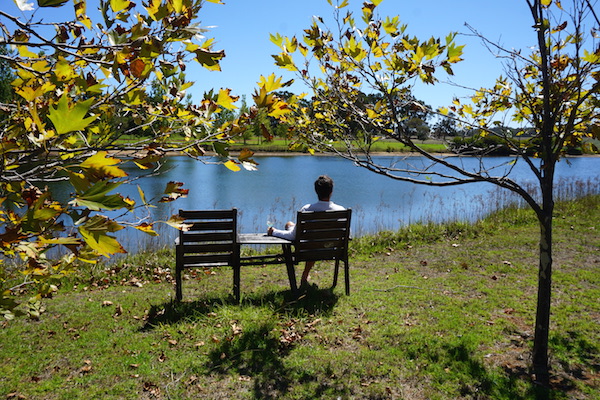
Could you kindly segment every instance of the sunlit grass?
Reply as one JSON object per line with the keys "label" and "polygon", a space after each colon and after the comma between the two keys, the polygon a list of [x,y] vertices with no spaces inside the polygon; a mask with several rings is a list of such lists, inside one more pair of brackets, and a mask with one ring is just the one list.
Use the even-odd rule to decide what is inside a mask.
{"label": "sunlit grass", "polygon": [[[172,248],[134,255],[92,268],[71,280],[54,299],[45,301],[47,310],[38,322],[21,318],[0,324],[0,397],[20,396],[30,399],[79,398],[129,399],[158,398],[304,399],[308,398],[437,399],[534,399],[534,388],[527,370],[533,329],[537,267],[537,222],[530,212],[509,208],[476,223],[424,224],[352,240],[351,296],[344,296],[342,287],[329,291],[333,271],[329,263],[317,263],[311,278],[317,286],[298,299],[290,295],[284,267],[276,266],[244,268],[242,272],[242,302],[238,306],[231,300],[232,278],[229,268],[206,271],[186,271],[183,303],[175,303],[171,274],[174,264]],[[592,196],[557,206],[555,224],[555,265],[551,349],[554,399],[595,398],[600,395],[597,379],[600,349],[597,260],[600,196]]]}

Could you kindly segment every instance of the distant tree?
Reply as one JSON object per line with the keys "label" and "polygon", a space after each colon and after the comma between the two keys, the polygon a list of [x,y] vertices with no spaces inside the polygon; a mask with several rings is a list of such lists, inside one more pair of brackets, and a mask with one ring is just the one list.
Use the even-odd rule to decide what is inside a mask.
{"label": "distant tree", "polygon": [[[298,106],[294,128],[298,139],[318,150],[337,154],[371,171],[399,180],[435,186],[444,186],[486,181],[522,196],[536,214],[540,227],[539,242],[538,297],[532,358],[534,378],[542,389],[549,386],[548,353],[551,299],[554,192],[555,167],[569,145],[597,145],[600,132],[600,49],[596,41],[600,26],[595,10],[588,0],[557,1],[547,0],[526,0],[532,19],[534,45],[532,55],[526,56],[519,50],[507,49],[486,40],[486,44],[501,52],[506,62],[507,78],[500,77],[492,88],[476,90],[470,102],[463,103],[457,99],[451,107],[426,112],[449,116],[451,111],[463,124],[477,129],[481,136],[494,136],[519,157],[511,162],[523,163],[529,167],[537,180],[540,196],[509,177],[510,166],[497,177],[480,162],[478,169],[468,170],[452,163],[451,159],[428,152],[415,141],[406,126],[407,115],[400,110],[405,106],[423,107],[411,99],[411,91],[416,81],[434,85],[438,70],[452,75],[452,65],[462,60],[462,46],[456,45],[454,33],[444,39],[434,38],[421,40],[406,33],[407,25],[401,25],[399,17],[378,18],[375,13],[380,0],[364,3],[360,20],[356,20],[353,13],[344,11],[349,2],[345,0],[336,3],[334,30],[329,29],[322,18],[316,17],[301,39],[272,35],[272,40],[282,51],[273,57],[280,67],[293,71],[310,87],[314,98],[311,113]],[[406,169],[379,163],[371,155],[371,144],[380,138],[395,139],[431,162],[423,168]],[[498,116],[512,116],[513,121],[524,126],[516,135],[506,130],[496,131],[492,128],[503,124]],[[364,87],[380,93],[382,99],[373,104],[363,104],[355,100]],[[358,142],[348,127],[352,124],[359,124],[367,138]],[[531,128],[535,130],[533,140],[525,142],[518,139],[519,134]],[[431,168],[434,164],[445,166],[444,173]],[[540,390],[541,398],[547,397],[548,391]]]}
{"label": "distant tree", "polygon": [[0,45],[0,106],[7,107],[11,104],[14,99],[14,91],[12,87],[11,82],[15,79],[14,73],[5,57],[9,57],[10,53],[5,45]]}
{"label": "distant tree", "polygon": [[439,119],[437,123],[433,127],[433,135],[436,137],[444,140],[448,136],[452,137],[457,136],[458,132],[457,124],[455,119],[443,116]]}

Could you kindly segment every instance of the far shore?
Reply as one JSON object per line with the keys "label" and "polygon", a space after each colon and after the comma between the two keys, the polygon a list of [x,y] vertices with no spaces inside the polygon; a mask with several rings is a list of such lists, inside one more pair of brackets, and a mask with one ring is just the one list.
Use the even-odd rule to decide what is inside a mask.
{"label": "far shore", "polygon": [[[276,157],[297,156],[311,156],[326,157],[337,156],[335,153],[322,153],[316,152],[313,154],[306,152],[257,151],[253,153],[253,157],[265,157],[272,156]],[[415,152],[371,152],[370,156],[388,156],[405,157],[422,156],[422,154]],[[472,155],[464,155],[448,152],[432,152],[430,154],[436,157],[477,157]],[[144,150],[137,151],[131,150],[117,150],[110,152],[120,154],[133,155],[137,153],[143,153]],[[567,154],[560,158],[593,157],[600,157],[600,154],[592,154],[570,155]],[[185,155],[181,152],[177,151],[167,151],[167,155],[172,156]],[[207,152],[201,157],[216,157],[219,155],[215,152]],[[229,155],[236,157],[242,152],[239,151],[230,151]],[[485,157],[507,157],[514,156],[516,155],[502,156],[495,156],[491,155]]]}

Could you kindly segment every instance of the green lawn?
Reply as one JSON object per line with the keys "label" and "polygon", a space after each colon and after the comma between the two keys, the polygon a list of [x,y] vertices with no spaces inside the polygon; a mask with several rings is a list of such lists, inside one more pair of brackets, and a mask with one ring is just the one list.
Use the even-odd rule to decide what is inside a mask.
{"label": "green lawn", "polygon": [[[289,147],[289,141],[284,139],[276,138],[269,142],[263,140],[259,141],[256,137],[244,143],[238,140],[231,148],[233,150],[240,150],[244,147],[256,152],[297,152],[302,153],[307,151],[306,147],[297,148],[291,151]],[[409,148],[394,140],[382,140],[374,143],[371,148],[371,152],[376,153],[400,153],[412,151]],[[429,140],[422,142],[416,142],[425,150],[434,153],[448,152],[448,149],[444,143],[438,140]],[[341,150],[343,150],[342,144],[336,146]]]}
{"label": "green lawn", "polygon": [[[417,225],[371,237],[356,238],[351,245],[351,296],[344,296],[342,283],[331,292],[332,267],[327,263],[317,264],[311,277],[316,286],[299,298],[291,297],[283,265],[242,269],[242,305],[231,302],[231,272],[228,268],[211,271],[189,271],[184,282],[184,302],[175,304],[170,270],[174,265],[172,249],[137,255],[84,272],[63,287],[54,299],[45,301],[46,311],[38,321],[24,318],[0,323],[0,398],[15,399],[338,399],[534,399],[534,387],[528,371],[535,308],[538,228],[530,210],[506,210],[476,224]],[[551,350],[553,399],[600,399],[600,274],[597,269],[600,264],[600,195],[558,205],[556,215]]]}

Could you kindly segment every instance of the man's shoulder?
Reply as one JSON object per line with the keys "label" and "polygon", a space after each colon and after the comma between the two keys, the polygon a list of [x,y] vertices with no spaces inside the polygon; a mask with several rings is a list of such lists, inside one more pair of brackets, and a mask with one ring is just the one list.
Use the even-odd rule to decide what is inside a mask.
{"label": "man's shoulder", "polygon": [[332,202],[327,202],[319,201],[319,202],[308,204],[301,208],[300,211],[322,211],[333,210],[337,211],[341,210],[345,210],[346,208],[340,205],[336,204]]}
{"label": "man's shoulder", "polygon": [[347,209],[343,206],[333,203],[331,205],[331,209],[337,211],[345,210]]}

